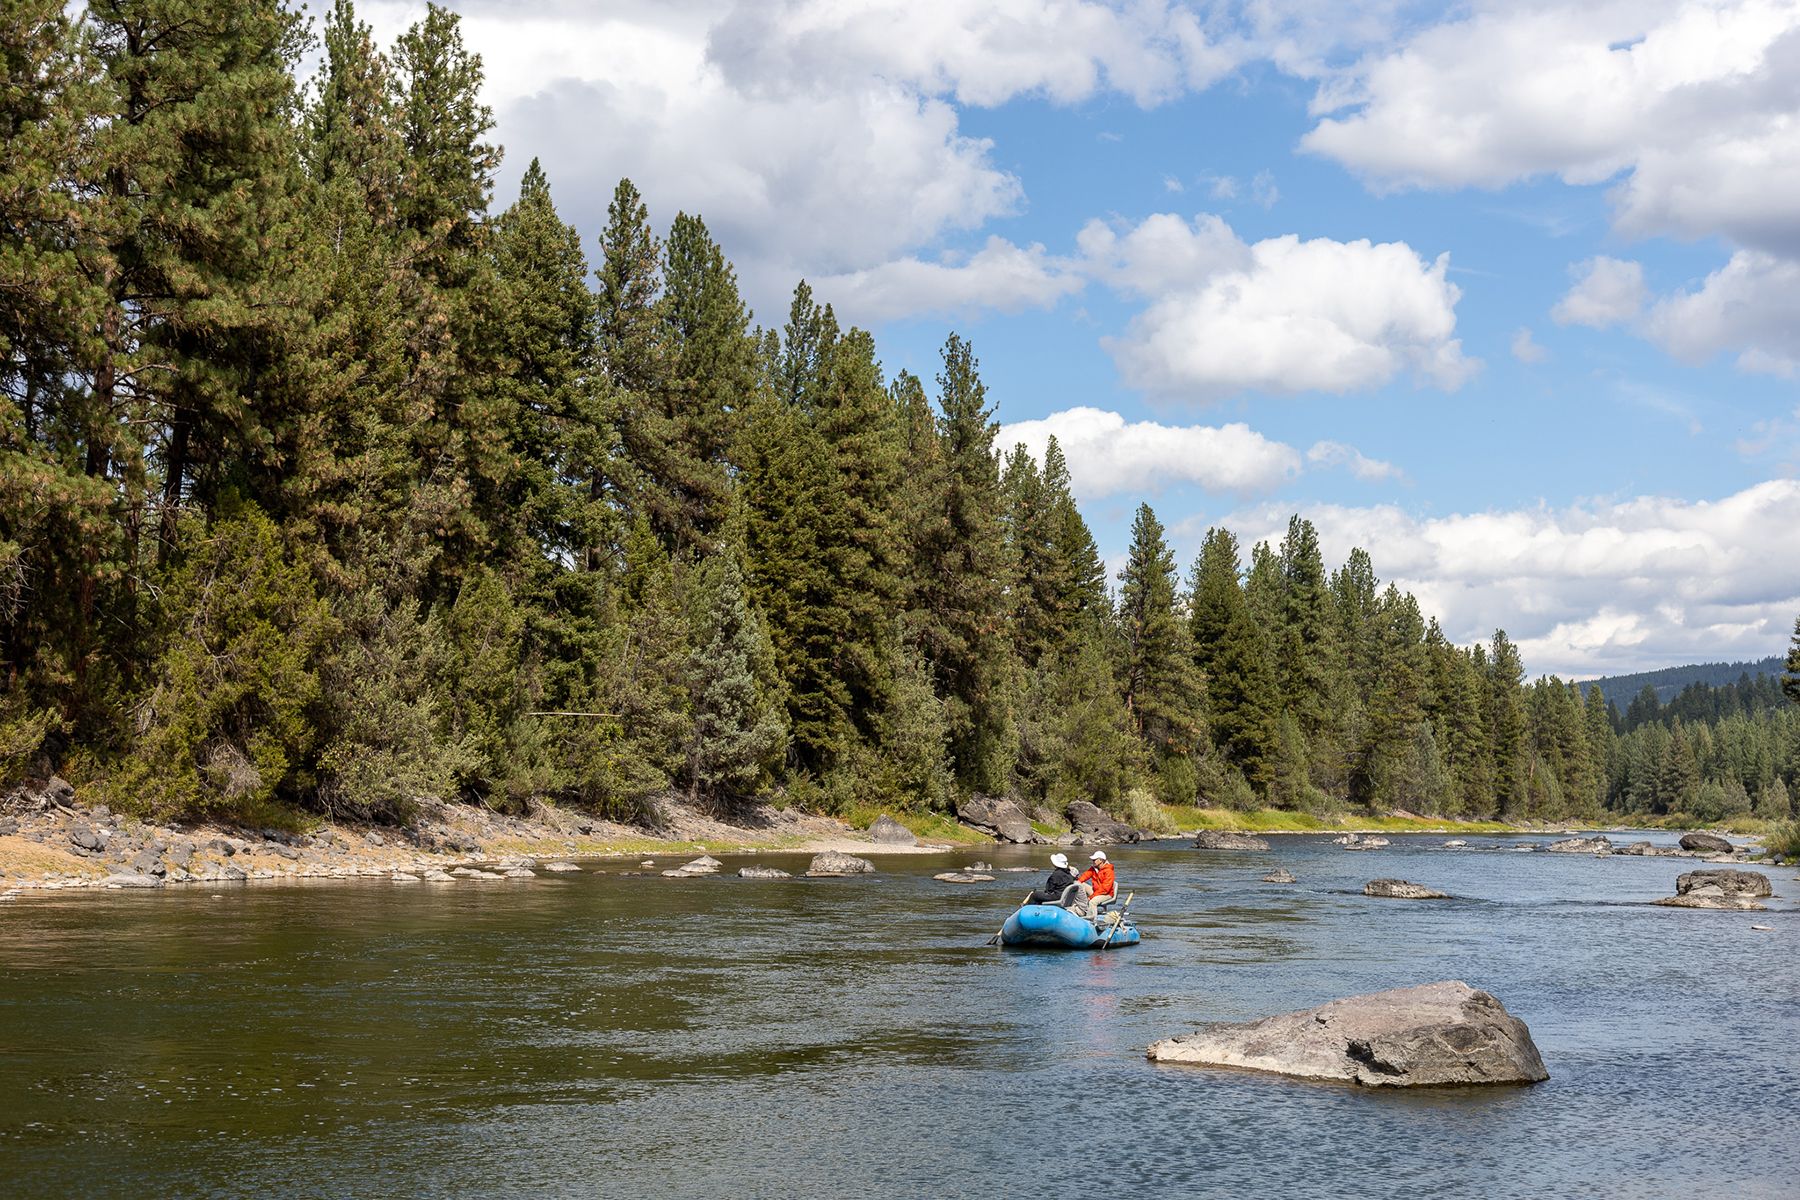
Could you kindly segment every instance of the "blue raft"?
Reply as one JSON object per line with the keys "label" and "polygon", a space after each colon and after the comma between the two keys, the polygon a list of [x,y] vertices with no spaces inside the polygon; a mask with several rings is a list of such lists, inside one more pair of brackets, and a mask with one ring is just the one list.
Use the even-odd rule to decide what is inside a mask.
{"label": "blue raft", "polygon": [[1139,933],[1128,917],[1121,916],[1117,929],[1106,923],[1110,918],[1103,916],[1098,924],[1068,909],[1055,905],[1024,905],[1007,918],[1000,933],[1001,944],[1012,946],[1046,946],[1078,949],[1122,947],[1137,944],[1140,940]]}

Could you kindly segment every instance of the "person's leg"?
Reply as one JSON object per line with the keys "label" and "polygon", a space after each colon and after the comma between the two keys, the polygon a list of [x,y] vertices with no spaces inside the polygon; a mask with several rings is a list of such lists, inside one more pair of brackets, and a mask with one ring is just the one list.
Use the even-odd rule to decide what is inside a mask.
{"label": "person's leg", "polygon": [[1050,903],[1057,898],[1046,892],[1034,890],[1029,895],[1025,903],[1029,905],[1039,905]]}

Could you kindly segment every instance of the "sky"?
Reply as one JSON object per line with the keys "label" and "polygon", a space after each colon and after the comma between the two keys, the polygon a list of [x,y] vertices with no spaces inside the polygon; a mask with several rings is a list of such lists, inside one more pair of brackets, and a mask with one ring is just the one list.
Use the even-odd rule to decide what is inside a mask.
{"label": "sky", "polygon": [[[872,330],[889,376],[907,368],[931,385],[950,331],[972,341],[1007,445],[1059,439],[1085,516],[1116,570],[1139,503],[1153,506],[1185,571],[1209,526],[1277,543],[1295,512],[1316,525],[1330,568],[1356,547],[1463,645],[1506,629],[1531,671],[1577,678],[1784,651],[1800,601],[1800,2],[1455,5],[1264,0],[1221,5],[1164,0],[669,0],[626,2],[455,0],[506,152],[495,207],[506,207],[534,156],[594,261],[614,184],[630,177],[663,230],[678,211],[701,215],[734,264],[758,324],[779,326],[801,278],[848,323]],[[424,12],[422,3],[359,5],[384,45]]]}

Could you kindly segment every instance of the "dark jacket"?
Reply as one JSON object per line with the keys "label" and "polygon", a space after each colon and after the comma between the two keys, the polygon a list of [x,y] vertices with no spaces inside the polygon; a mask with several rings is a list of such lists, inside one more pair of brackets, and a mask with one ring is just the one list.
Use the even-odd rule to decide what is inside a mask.
{"label": "dark jacket", "polygon": [[1059,897],[1064,889],[1077,881],[1076,875],[1072,870],[1058,867],[1052,871],[1041,891],[1054,898]]}

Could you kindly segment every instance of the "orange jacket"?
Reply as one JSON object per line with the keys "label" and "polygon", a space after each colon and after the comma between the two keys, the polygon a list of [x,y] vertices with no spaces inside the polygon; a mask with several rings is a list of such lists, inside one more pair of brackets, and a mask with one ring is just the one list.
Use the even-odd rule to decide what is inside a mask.
{"label": "orange jacket", "polygon": [[1113,864],[1104,861],[1078,876],[1078,882],[1092,883],[1094,897],[1101,897],[1115,894],[1115,876]]}

